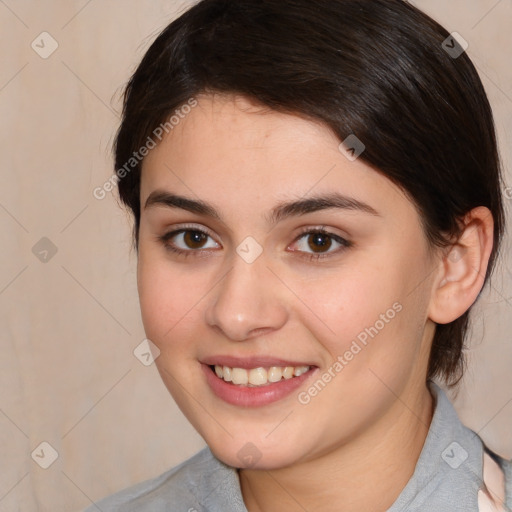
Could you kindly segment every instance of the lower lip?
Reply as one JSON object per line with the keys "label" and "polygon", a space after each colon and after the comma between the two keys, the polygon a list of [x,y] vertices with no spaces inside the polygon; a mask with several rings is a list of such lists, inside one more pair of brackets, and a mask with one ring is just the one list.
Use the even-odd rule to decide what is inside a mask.
{"label": "lower lip", "polygon": [[242,385],[236,385],[226,382],[217,376],[208,365],[201,364],[202,369],[205,374],[207,382],[214,394],[229,404],[245,407],[257,407],[266,405],[280,400],[288,396],[296,390],[315,372],[316,368],[312,368],[302,375],[288,379],[283,379],[277,382],[258,387],[250,387]]}

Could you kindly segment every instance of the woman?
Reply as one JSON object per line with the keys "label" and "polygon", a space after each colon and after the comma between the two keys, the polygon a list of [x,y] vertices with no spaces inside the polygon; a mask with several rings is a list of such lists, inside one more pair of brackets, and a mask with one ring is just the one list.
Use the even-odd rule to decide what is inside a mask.
{"label": "woman", "polygon": [[512,506],[512,464],[486,449],[479,437],[461,424],[445,394],[433,379],[454,388],[464,373],[463,349],[469,313],[495,263],[504,228],[500,167],[491,110],[481,83],[461,41],[411,5],[399,0],[203,0],[167,27],[149,49],[126,88],[123,120],[115,145],[119,195],[134,215],[134,236],[138,254],[138,285],[144,329],[154,348],[158,372],[178,405],[209,447],[158,478],[126,490],[96,504],[100,510],[317,511],[443,511],[506,510]]}

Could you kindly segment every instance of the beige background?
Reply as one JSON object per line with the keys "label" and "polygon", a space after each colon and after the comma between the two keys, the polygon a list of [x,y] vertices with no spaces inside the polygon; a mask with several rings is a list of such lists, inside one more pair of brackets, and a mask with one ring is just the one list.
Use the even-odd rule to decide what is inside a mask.
{"label": "beige background", "polygon": [[[138,307],[135,278],[135,256],[130,247],[130,221],[111,195],[99,202],[91,193],[112,174],[110,151],[120,108],[119,92],[155,35],[188,3],[170,0],[0,0],[0,34],[2,54],[0,73],[1,162],[0,219],[2,250],[0,254],[0,311],[1,317],[0,392],[0,511],[80,511],[93,501],[131,484],[156,475],[187,458],[203,446],[203,442],[180,413],[161,382],[154,366],[145,367],[132,353],[144,338]],[[462,419],[499,453],[512,458],[512,342],[512,270],[510,256],[503,258],[495,278],[476,308],[469,370],[456,403]],[[507,174],[507,183],[511,187],[512,71],[510,64],[512,41],[512,3],[507,0],[417,0],[416,4],[453,31],[459,32],[470,44],[468,51],[478,67],[493,105]],[[31,249],[46,236],[58,250],[41,262]],[[33,40],[41,53],[51,48],[48,36],[37,37],[45,30],[58,42],[58,49],[45,60],[30,47]],[[59,456],[47,470],[37,465],[51,462],[51,449],[39,443],[48,442]],[[44,240],[35,252],[42,258],[50,247]],[[502,253],[510,255],[510,236]],[[506,201],[509,220],[511,200]]]}

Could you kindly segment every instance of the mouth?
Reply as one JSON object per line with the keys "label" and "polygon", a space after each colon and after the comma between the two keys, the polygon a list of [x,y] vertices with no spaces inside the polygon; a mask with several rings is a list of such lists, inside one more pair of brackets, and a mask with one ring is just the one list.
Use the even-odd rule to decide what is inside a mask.
{"label": "mouth", "polygon": [[267,405],[284,399],[304,385],[305,381],[311,378],[318,371],[318,366],[300,364],[279,366],[275,364],[264,366],[262,361],[258,360],[258,366],[253,362],[234,360],[231,367],[226,364],[214,364],[210,361],[201,364],[209,388],[217,397],[230,404],[243,407],[257,407]]}
{"label": "mouth", "polygon": [[210,369],[215,373],[217,377],[225,382],[235,385],[251,387],[259,387],[271,385],[271,384],[301,376],[310,370],[312,366],[280,366],[260,367],[248,369],[244,368],[215,365],[210,365]]}

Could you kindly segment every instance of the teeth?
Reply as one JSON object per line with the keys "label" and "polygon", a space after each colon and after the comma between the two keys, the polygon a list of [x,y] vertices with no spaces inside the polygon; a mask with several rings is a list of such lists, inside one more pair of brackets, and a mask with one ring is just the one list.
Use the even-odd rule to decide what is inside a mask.
{"label": "teeth", "polygon": [[299,376],[305,373],[309,370],[309,367],[307,366],[302,366],[300,367],[295,367],[293,375],[295,376]]}
{"label": "teeth", "polygon": [[283,367],[278,367],[274,366],[269,368],[260,367],[251,369],[235,368],[215,365],[214,369],[217,376],[227,382],[231,382],[238,385],[246,385],[250,387],[268,385],[266,384],[277,382],[283,379],[287,380],[301,375],[307,372],[311,366]]}
{"label": "teeth", "polygon": [[247,370],[240,368],[234,368],[233,367],[231,377],[232,375],[232,382],[235,384],[242,384],[244,385],[248,383],[248,374]]}
{"label": "teeth", "polygon": [[248,373],[248,380],[250,384],[255,385],[260,385],[268,383],[267,378],[267,370],[264,368],[254,368],[256,369],[251,369]]}
{"label": "teeth", "polygon": [[232,381],[232,370],[230,367],[224,366],[222,369],[223,376],[222,377],[225,381],[229,382]]}
{"label": "teeth", "polygon": [[293,377],[294,368],[292,367],[285,367],[283,371],[283,376],[285,379],[289,379]]}
{"label": "teeth", "polygon": [[268,372],[268,381],[271,382],[278,382],[282,377],[282,369],[279,367],[270,367],[270,368]]}

